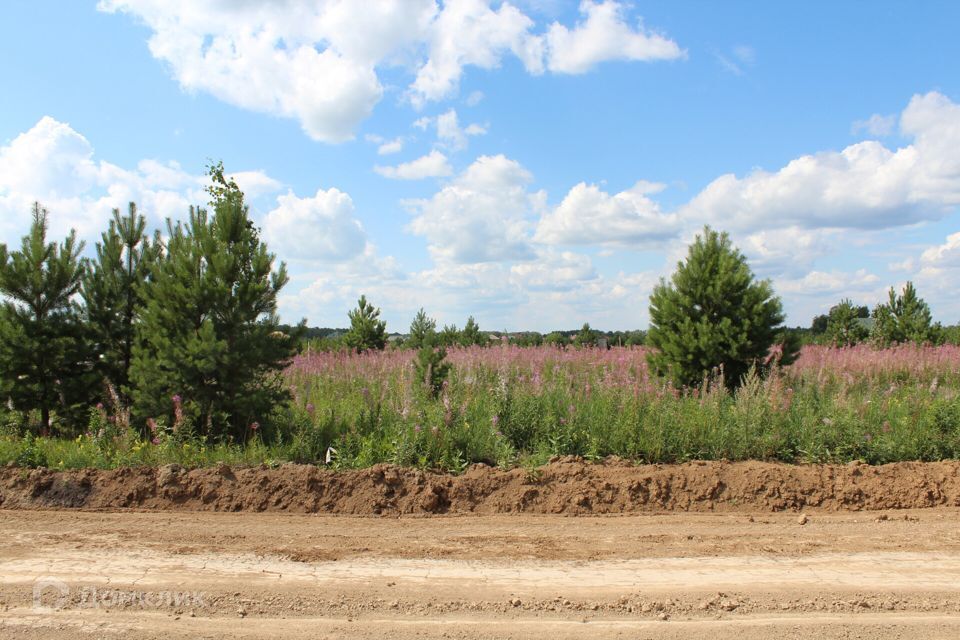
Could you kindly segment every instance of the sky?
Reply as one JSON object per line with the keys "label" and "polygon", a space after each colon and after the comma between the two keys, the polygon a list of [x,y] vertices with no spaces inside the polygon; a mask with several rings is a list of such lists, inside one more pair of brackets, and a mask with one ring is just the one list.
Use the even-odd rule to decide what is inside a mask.
{"label": "sky", "polygon": [[487,330],[620,329],[646,328],[650,290],[684,258],[687,245],[706,224],[729,233],[759,278],[770,278],[792,326],[805,326],[844,297],[871,307],[911,279],[939,322],[960,322],[960,298],[953,293],[960,271],[960,43],[960,2],[790,2],[483,0],[9,0],[0,10],[0,242],[15,247],[29,227],[31,202],[40,201],[51,213],[51,238],[62,238],[73,227],[91,252],[113,209],[134,200],[154,229],[207,201],[205,166],[219,159],[244,190],[262,236],[291,274],[278,305],[283,321],[342,328],[361,293],[381,309],[389,331],[404,331],[420,306],[441,323],[463,325],[470,314]]}

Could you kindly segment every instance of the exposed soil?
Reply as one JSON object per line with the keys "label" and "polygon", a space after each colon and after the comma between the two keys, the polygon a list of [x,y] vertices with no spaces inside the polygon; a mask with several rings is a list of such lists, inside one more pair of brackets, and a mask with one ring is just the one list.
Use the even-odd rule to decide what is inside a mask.
{"label": "exposed soil", "polygon": [[185,469],[175,465],[153,468],[72,471],[30,470],[7,467],[0,470],[0,509],[56,508],[107,509],[129,508],[166,510],[325,513],[358,515],[539,513],[577,515],[671,511],[710,512],[910,509],[960,505],[960,462],[827,465],[792,465],[758,462],[692,462],[679,465],[635,465],[615,459],[596,465],[567,457],[533,471],[522,469],[503,470],[477,464],[458,476],[381,465],[362,470],[335,472],[308,465],[286,464],[279,467]]}
{"label": "exposed soil", "polygon": [[696,640],[758,640],[762,638],[960,638],[960,508],[940,507],[911,511],[776,513],[679,513],[578,517],[520,514],[486,516],[377,518],[279,513],[217,513],[161,511],[0,510],[0,637],[5,639],[194,638],[468,639],[689,638]]}

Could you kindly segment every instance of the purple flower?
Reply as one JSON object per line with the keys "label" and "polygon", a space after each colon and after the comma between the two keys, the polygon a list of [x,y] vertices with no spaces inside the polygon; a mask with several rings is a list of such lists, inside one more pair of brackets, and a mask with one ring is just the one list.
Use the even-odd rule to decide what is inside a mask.
{"label": "purple flower", "polygon": [[305,408],[308,414],[313,415],[315,411],[315,406],[311,403],[307,403],[306,407]]}
{"label": "purple flower", "polygon": [[172,402],[176,405],[177,405],[181,404],[182,400],[181,396],[178,394],[176,394],[172,396]]}

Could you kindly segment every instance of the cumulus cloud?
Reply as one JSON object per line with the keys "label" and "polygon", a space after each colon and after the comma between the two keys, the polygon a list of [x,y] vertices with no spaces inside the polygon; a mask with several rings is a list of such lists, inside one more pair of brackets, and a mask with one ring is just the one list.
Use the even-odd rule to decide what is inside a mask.
{"label": "cumulus cloud", "polygon": [[775,281],[777,292],[797,296],[822,296],[828,294],[833,298],[843,297],[854,291],[862,292],[875,290],[880,284],[880,280],[878,276],[862,268],[854,272],[831,271],[829,272],[814,270],[799,278],[782,278]]}
{"label": "cumulus cloud", "polygon": [[892,151],[876,141],[865,141],[847,147],[839,152],[827,151],[797,158],[775,173],[759,170],[741,179],[731,174],[718,177],[680,211],[686,220],[710,221],[724,228],[772,228],[781,227],[878,229],[939,219],[960,202],[960,157],[954,152],[960,145],[960,107],[941,94],[934,92],[915,96],[900,116],[900,131],[913,143]]}
{"label": "cumulus cloud", "polygon": [[478,124],[473,123],[464,128],[460,127],[457,113],[455,109],[451,109],[436,118],[437,134],[439,140],[441,144],[453,151],[457,151],[465,149],[468,143],[468,137],[487,134],[486,128]]}
{"label": "cumulus cloud", "polygon": [[[225,2],[211,0],[99,0],[100,11],[133,15],[152,31],[148,44],[152,56],[165,63],[184,90],[205,92],[241,108],[297,119],[308,136],[320,141],[335,143],[351,139],[358,124],[368,117],[385,92],[378,75],[384,67],[405,66],[413,77],[406,94],[415,106],[446,98],[456,91],[466,66],[495,69],[506,55],[518,57],[529,72],[583,73],[604,60],[654,60],[680,57],[680,47],[665,37],[628,24],[622,4],[611,0],[581,3],[584,20],[572,29],[554,22],[545,33],[537,34],[535,21],[509,2],[497,3],[486,0],[384,0],[376,2],[321,0],[314,2]],[[474,105],[483,95],[475,92],[467,101]]]}
{"label": "cumulus cloud", "polygon": [[526,189],[532,177],[520,164],[502,155],[479,157],[474,163],[428,200],[414,200],[407,203],[415,215],[409,226],[412,232],[427,238],[430,254],[437,260],[459,263],[477,263],[506,260],[529,259],[534,255],[529,243],[530,213],[542,208],[543,193],[531,194]]}
{"label": "cumulus cloud", "polygon": [[544,43],[547,53],[547,66],[550,71],[571,74],[585,73],[601,62],[613,60],[639,61],[670,60],[683,57],[684,53],[674,41],[662,35],[646,30],[640,24],[635,30],[626,22],[623,6],[617,2],[584,0],[580,5],[580,11],[586,18],[572,29],[555,22],[547,32]]}
{"label": "cumulus cloud", "polygon": [[817,259],[831,253],[836,249],[839,233],[831,230],[811,230],[794,227],[764,230],[748,234],[740,238],[736,238],[738,246],[747,257],[753,271],[761,277],[778,276],[796,277],[809,271]]}
{"label": "cumulus cloud", "polygon": [[300,198],[291,192],[277,197],[277,207],[267,213],[263,225],[264,237],[272,249],[285,258],[312,261],[342,261],[360,255],[365,251],[367,240],[363,227],[354,216],[354,204],[349,195],[335,188],[327,190],[319,189],[313,197]]}
{"label": "cumulus cloud", "polygon": [[[46,116],[29,130],[19,135],[0,149],[0,242],[16,243],[29,227],[31,202],[38,201],[50,210],[51,237],[62,237],[73,227],[81,238],[94,241],[106,226],[113,208],[125,209],[128,202],[135,201],[152,226],[160,226],[165,218],[183,218],[191,204],[201,204],[210,199],[203,189],[208,183],[207,176],[190,174],[174,162],[164,163],[150,159],[140,161],[134,169],[126,169],[95,157],[94,148],[86,138],[67,124]],[[270,193],[280,187],[278,182],[260,171],[245,171],[232,175],[240,186],[252,194]]]}
{"label": "cumulus cloud", "polygon": [[435,150],[426,155],[411,161],[394,166],[375,166],[374,170],[379,174],[385,177],[394,179],[413,180],[452,175],[452,169],[446,156],[440,152]]}
{"label": "cumulus cloud", "polygon": [[676,215],[662,212],[658,204],[646,196],[663,190],[664,185],[641,181],[628,190],[612,195],[605,192],[595,185],[580,183],[570,190],[558,207],[542,216],[538,224],[535,239],[540,242],[551,244],[611,245],[629,246],[647,245],[675,237],[681,229]]}
{"label": "cumulus cloud", "polygon": [[871,136],[878,137],[885,137],[890,135],[896,130],[897,119],[895,115],[891,115],[883,116],[879,114],[872,114],[869,119],[855,121],[851,128],[851,134],[856,135],[865,132]]}
{"label": "cumulus cloud", "polygon": [[599,276],[588,256],[567,251],[561,252],[546,251],[539,253],[536,260],[512,265],[510,269],[510,276],[512,281],[527,290],[568,291],[588,281],[596,280]]}

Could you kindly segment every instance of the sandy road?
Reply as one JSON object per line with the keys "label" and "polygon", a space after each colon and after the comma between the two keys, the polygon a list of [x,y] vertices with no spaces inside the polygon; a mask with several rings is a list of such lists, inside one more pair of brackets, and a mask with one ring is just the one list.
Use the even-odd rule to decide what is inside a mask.
{"label": "sandy road", "polygon": [[363,518],[252,513],[0,511],[0,638],[228,638],[580,638],[910,638],[960,638],[960,509],[930,509],[879,513],[812,513],[804,525],[795,514],[681,514],[594,517],[498,516]]}

